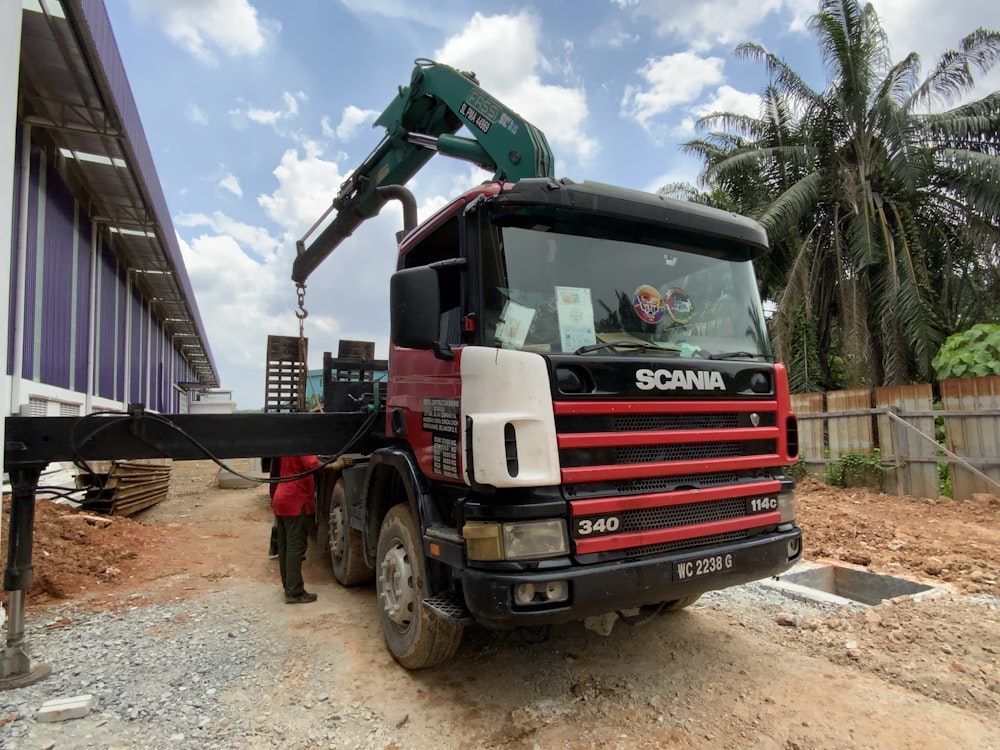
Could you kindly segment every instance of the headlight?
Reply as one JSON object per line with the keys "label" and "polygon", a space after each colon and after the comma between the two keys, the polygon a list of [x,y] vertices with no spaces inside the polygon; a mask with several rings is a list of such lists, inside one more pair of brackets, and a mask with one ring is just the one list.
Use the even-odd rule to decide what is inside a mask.
{"label": "headlight", "polygon": [[560,519],[502,523],[471,521],[466,523],[462,533],[466,542],[468,559],[487,561],[500,560],[519,560],[555,557],[568,554],[568,537],[564,521]]}
{"label": "headlight", "polygon": [[560,520],[545,520],[539,521],[508,523],[503,524],[504,556],[506,560],[515,560],[552,557],[567,554],[568,550],[568,542],[565,524]]}
{"label": "headlight", "polygon": [[794,522],[795,518],[794,509],[794,495],[793,491],[778,492],[778,510],[780,514],[780,519],[781,523],[789,523]]}

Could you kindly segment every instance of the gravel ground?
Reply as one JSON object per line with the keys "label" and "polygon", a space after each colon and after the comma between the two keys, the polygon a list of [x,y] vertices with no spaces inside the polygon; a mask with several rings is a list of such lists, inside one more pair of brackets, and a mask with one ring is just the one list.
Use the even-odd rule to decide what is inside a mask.
{"label": "gravel ground", "polygon": [[[321,684],[300,686],[291,701],[296,710],[275,713],[269,704],[278,683],[287,679],[289,641],[259,612],[247,611],[245,592],[236,589],[160,604],[146,604],[137,594],[115,611],[95,611],[71,606],[51,608],[26,629],[34,660],[50,665],[54,673],[33,685],[0,693],[0,747],[11,750],[39,750],[51,748],[220,748],[324,747],[385,748],[389,729],[367,708],[338,705]],[[93,694],[97,706],[84,718],[54,723],[37,722],[33,715],[47,700]],[[331,667],[320,655],[308,670],[319,684]],[[294,717],[294,727],[282,715]]]}
{"label": "gravel ground", "polygon": [[[133,594],[111,610],[97,611],[72,605],[49,608],[43,616],[29,619],[27,634],[34,660],[50,665],[54,673],[33,685],[0,694],[0,746],[6,750],[169,748],[173,750],[292,747],[332,747],[357,749],[419,747],[407,739],[407,733],[364,705],[342,705],[329,693],[334,654],[319,655],[292,680],[286,674],[300,656],[290,652],[292,638],[288,632],[276,629],[262,611],[249,609],[250,593],[238,587],[191,599],[178,599],[162,604],[146,602],[141,594]],[[837,607],[795,601],[756,583],[703,596],[700,604],[738,616],[741,611],[787,609],[800,618],[831,616]],[[84,718],[53,723],[37,722],[34,713],[48,700],[93,694],[97,706]],[[295,685],[294,694],[286,694],[289,685]]]}
{"label": "gravel ground", "polygon": [[[36,585],[30,593],[26,632],[35,660],[51,666],[53,674],[33,685],[0,693],[0,748],[20,750],[94,748],[292,748],[500,750],[642,750],[747,747],[764,750],[851,748],[934,750],[946,747],[1000,750],[1000,614],[996,531],[1000,499],[929,503],[815,488],[802,499],[803,523],[826,556],[857,559],[868,554],[875,572],[901,574],[944,588],[942,596],[919,601],[903,597],[869,609],[802,602],[759,583],[710,594],[687,610],[657,618],[642,628],[616,624],[610,636],[600,636],[576,624],[554,627],[542,641],[532,633],[494,633],[472,626],[454,660],[433,669],[407,673],[391,659],[381,638],[377,601],[370,587],[343,589],[332,580],[326,552],[310,545],[305,577],[320,599],[307,607],[283,604],[276,565],[265,554],[270,515],[265,490],[214,490],[197,461],[174,472],[171,498],[138,521],[123,518],[100,524],[63,516],[41,502],[36,513]],[[82,719],[39,723],[35,714],[46,701],[93,695],[97,706]]]}

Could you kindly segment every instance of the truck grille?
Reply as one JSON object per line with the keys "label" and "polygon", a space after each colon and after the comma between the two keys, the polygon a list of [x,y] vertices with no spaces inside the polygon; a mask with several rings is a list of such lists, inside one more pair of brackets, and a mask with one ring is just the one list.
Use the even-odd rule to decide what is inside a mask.
{"label": "truck grille", "polygon": [[662,554],[680,549],[685,549],[705,545],[723,544],[743,540],[751,534],[747,531],[733,532],[713,535],[697,538],[665,543],[634,547],[626,550],[626,557],[631,558]]}
{"label": "truck grille", "polygon": [[570,502],[572,535],[576,554],[613,553],[627,557],[660,554],[673,550],[742,539],[774,525],[780,520],[775,501],[780,485],[772,470],[783,464],[778,454],[777,401],[692,401],[555,402],[555,408],[564,494]]}
{"label": "truck grille", "polygon": [[652,508],[622,513],[621,532],[642,531],[688,525],[741,517],[746,515],[747,502],[745,498],[734,498],[707,503],[692,503],[681,505]]}

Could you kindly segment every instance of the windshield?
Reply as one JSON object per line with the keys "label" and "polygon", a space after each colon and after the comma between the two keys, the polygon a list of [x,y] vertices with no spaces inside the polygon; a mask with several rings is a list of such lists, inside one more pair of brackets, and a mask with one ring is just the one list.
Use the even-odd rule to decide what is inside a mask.
{"label": "windshield", "polygon": [[595,352],[692,357],[769,358],[771,354],[751,260],[732,261],[677,248],[508,226],[495,230],[484,254],[483,280],[484,304],[483,319],[484,343],[504,348],[543,352]]}

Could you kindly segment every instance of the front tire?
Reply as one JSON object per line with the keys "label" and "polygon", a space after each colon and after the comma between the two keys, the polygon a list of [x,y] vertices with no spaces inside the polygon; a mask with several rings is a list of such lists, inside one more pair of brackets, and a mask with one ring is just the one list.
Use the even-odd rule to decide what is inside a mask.
{"label": "front tire", "polygon": [[328,542],[334,576],[341,585],[348,587],[370,582],[374,576],[374,572],[364,561],[362,532],[350,527],[348,516],[345,485],[343,478],[338,478],[331,494],[328,527]]}
{"label": "front tire", "polygon": [[390,509],[381,526],[377,547],[376,582],[383,632],[389,650],[397,661],[406,669],[420,669],[440,664],[454,655],[460,644],[463,630],[462,626],[437,615],[421,604],[427,596],[426,574],[419,532],[407,505],[403,503]]}

